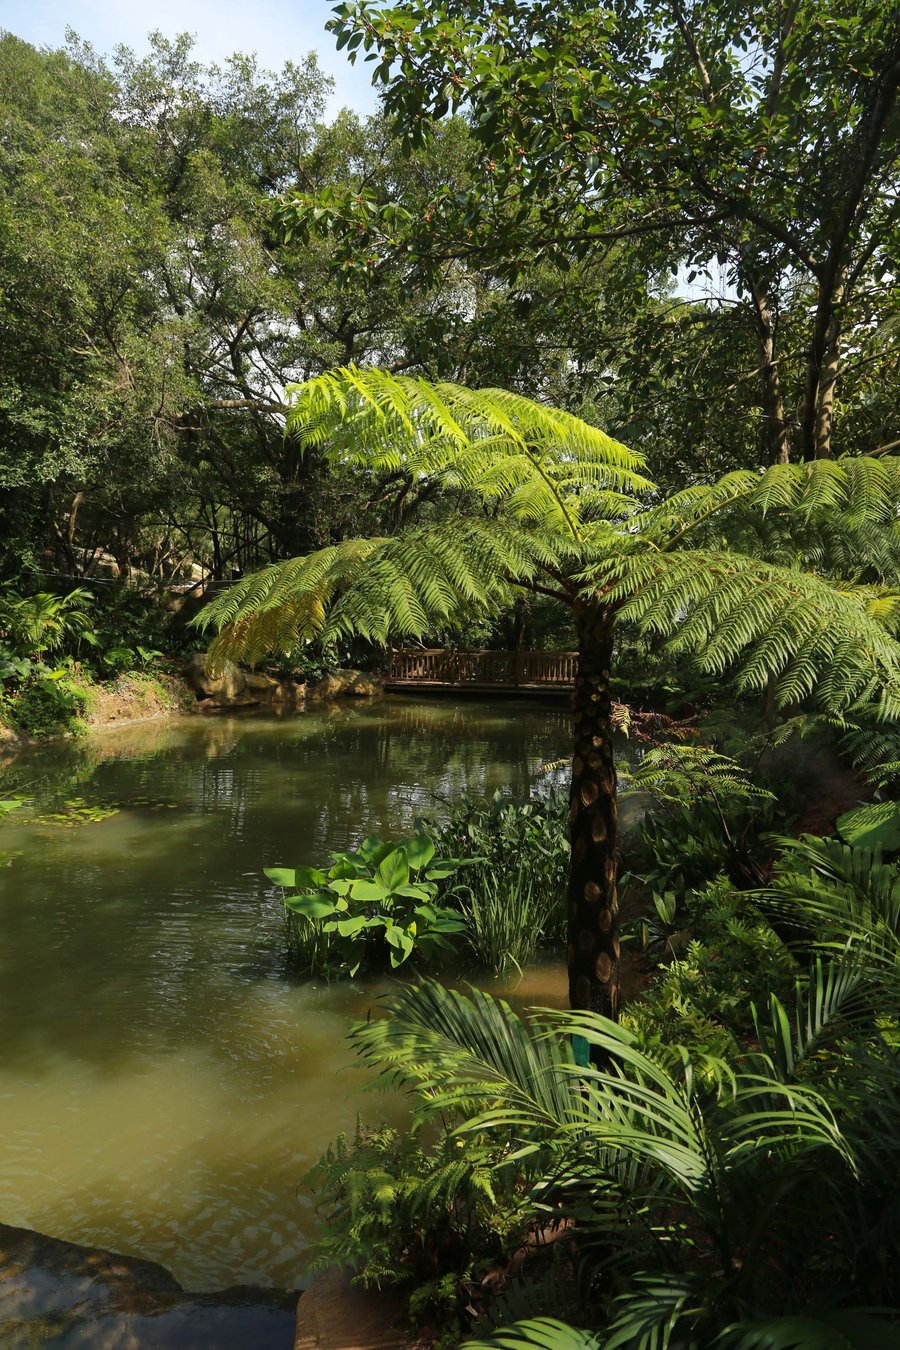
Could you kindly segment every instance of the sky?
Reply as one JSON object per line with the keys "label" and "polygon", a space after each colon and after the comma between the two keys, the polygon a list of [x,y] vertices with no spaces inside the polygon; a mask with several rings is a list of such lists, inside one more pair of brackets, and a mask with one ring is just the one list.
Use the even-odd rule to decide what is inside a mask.
{"label": "sky", "polygon": [[374,111],[377,100],[370,83],[371,66],[361,63],[354,67],[334,47],[334,38],[323,29],[331,13],[331,0],[153,0],[149,5],[133,0],[0,0],[0,26],[37,46],[61,47],[69,27],[106,55],[119,43],[134,48],[139,54],[146,50],[147,32],[157,29],[169,38],[186,31],[196,35],[196,56],[206,62],[221,61],[236,51],[256,52],[265,67],[277,69],[288,59],[296,59],[315,49],[323,69],[335,79],[335,92],[329,110],[332,114],[345,105],[361,113]]}

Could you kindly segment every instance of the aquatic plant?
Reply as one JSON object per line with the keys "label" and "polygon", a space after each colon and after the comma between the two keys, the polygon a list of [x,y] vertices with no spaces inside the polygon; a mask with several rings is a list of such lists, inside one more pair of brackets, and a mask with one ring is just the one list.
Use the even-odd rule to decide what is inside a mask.
{"label": "aquatic plant", "polygon": [[345,972],[354,976],[365,960],[389,960],[391,967],[399,967],[416,952],[428,958],[440,950],[452,950],[452,939],[466,929],[458,911],[437,902],[441,883],[452,877],[463,864],[461,859],[436,858],[435,845],[427,835],[421,832],[406,840],[386,842],[375,836],[365,839],[357,851],[333,853],[328,871],[309,867],[264,869],[266,876],[284,889],[290,948],[296,964],[310,974]]}
{"label": "aquatic plant", "polygon": [[467,921],[467,940],[478,962],[494,974],[504,974],[511,966],[521,970],[543,943],[561,943],[566,924],[565,893],[569,854],[564,801],[555,791],[529,802],[516,802],[497,791],[489,801],[462,796],[443,820],[422,822],[425,828],[451,852],[471,862],[463,882],[455,888]]}

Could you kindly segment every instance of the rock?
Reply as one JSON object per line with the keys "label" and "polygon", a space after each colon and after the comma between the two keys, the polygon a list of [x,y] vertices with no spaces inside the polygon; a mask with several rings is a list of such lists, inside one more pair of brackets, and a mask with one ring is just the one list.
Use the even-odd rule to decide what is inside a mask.
{"label": "rock", "polygon": [[280,1350],[290,1342],[296,1296],[280,1291],[240,1287],[210,1294],[186,1293],[168,1271],[155,1263],[51,1238],[29,1230],[0,1225],[0,1344],[7,1350],[29,1350],[38,1345],[64,1345],[69,1350],[212,1350]]}
{"label": "rock", "polygon": [[305,701],[305,687],[291,680],[280,681],[264,673],[244,671],[228,660],[214,674],[209,671],[206,654],[199,652],[191,655],[184,668],[184,677],[196,694],[203,712],[213,712],[225,709],[257,706],[261,704],[298,707]]}
{"label": "rock", "polygon": [[320,1274],[301,1296],[298,1304],[294,1350],[408,1350],[417,1343],[417,1338],[405,1329],[402,1303],[396,1295],[357,1287],[351,1282],[352,1272],[347,1268],[334,1267]]}
{"label": "rock", "polygon": [[247,676],[233,662],[226,660],[215,674],[207,670],[207,653],[197,652],[190,657],[184,667],[184,677],[201,699],[214,698],[221,702],[232,702],[247,694]]}
{"label": "rock", "polygon": [[308,698],[314,701],[327,701],[344,697],[376,697],[382,692],[379,682],[364,672],[353,670],[340,670],[330,673],[310,686],[308,690]]}
{"label": "rock", "polygon": [[246,691],[263,701],[280,701],[284,697],[285,687],[281,682],[263,673],[249,672],[244,675]]}

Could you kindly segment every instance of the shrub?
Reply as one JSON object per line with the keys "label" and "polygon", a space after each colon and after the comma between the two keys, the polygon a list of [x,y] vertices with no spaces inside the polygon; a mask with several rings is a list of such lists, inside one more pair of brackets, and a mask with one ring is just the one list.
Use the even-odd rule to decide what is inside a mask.
{"label": "shrub", "polygon": [[0,714],[18,734],[35,739],[69,733],[78,733],[84,729],[82,718],[87,708],[88,694],[84,687],[75,681],[64,667],[53,671],[39,663],[26,681],[4,686],[0,699]]}
{"label": "shrub", "polygon": [[415,1130],[400,1132],[385,1126],[365,1130],[358,1124],[352,1140],[342,1134],[305,1179],[317,1196],[323,1225],[312,1265],[352,1264],[358,1282],[367,1287],[393,1287],[405,1295],[410,1319],[415,1325],[439,1317],[447,1330],[461,1331],[461,1312],[485,1291],[480,1284],[488,1270],[506,1265],[513,1253],[522,1246],[534,1212],[512,1164],[503,1165],[503,1149],[482,1139],[462,1141],[444,1129],[433,1144],[423,1145]]}
{"label": "shrub", "polygon": [[662,955],[672,955],[640,999],[630,1003],[622,1017],[623,1023],[647,1036],[701,1046],[723,1055],[734,1053],[740,1041],[753,1035],[751,1004],[762,986],[780,998],[787,998],[798,969],[795,958],[771,926],[764,912],[750,894],[737,890],[726,878],[722,877],[687,896],[682,914],[683,926],[679,932],[670,931]]}

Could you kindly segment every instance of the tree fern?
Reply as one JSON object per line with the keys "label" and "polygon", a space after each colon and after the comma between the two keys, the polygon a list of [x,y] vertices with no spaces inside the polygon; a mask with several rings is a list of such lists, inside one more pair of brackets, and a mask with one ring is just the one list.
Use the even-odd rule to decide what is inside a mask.
{"label": "tree fern", "polygon": [[[419,517],[389,538],[347,540],[246,579],[207,606],[200,623],[216,631],[211,660],[233,657],[255,662],[270,650],[289,653],[309,638],[358,634],[377,643],[422,637],[448,621],[504,605],[523,588],[553,596],[571,609],[580,650],[574,721],[568,944],[570,997],[574,1006],[615,1014],[618,1006],[615,774],[612,762],[610,677],[614,624],[624,617],[677,651],[694,650],[709,673],[738,670],[740,689],[761,692],[773,681],[781,708],[812,698],[831,715],[849,719],[867,707],[870,719],[888,723],[900,713],[900,645],[893,636],[900,610],[889,569],[896,554],[900,467],[890,458],[775,466],[761,473],[745,470],[657,501],[640,455],[580,418],[516,394],[350,368],[331,372],[295,389],[288,430],[300,442],[379,480],[395,474],[419,493]],[[839,551],[824,544],[830,526],[835,539],[872,538],[872,565],[828,574]],[[435,499],[454,516],[440,521]]]}

